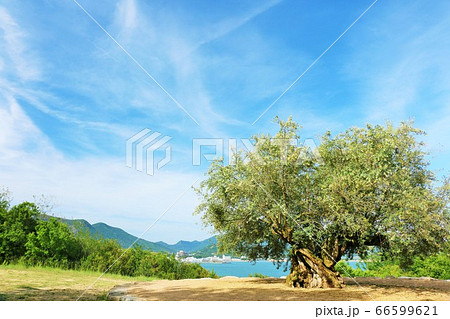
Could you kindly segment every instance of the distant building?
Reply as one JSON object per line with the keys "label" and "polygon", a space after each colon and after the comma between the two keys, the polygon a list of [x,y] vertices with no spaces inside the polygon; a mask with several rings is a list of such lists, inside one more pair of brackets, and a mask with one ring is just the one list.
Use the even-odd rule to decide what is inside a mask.
{"label": "distant building", "polygon": [[187,263],[200,263],[203,261],[200,259],[198,259],[194,257],[188,257],[183,260],[183,261]]}
{"label": "distant building", "polygon": [[222,258],[222,262],[225,263],[230,263],[232,260],[231,256],[229,256],[223,255]]}

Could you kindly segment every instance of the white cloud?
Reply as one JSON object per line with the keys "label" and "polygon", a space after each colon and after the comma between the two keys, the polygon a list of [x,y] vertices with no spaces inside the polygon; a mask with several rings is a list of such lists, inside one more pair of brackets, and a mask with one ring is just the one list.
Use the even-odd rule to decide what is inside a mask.
{"label": "white cloud", "polygon": [[[31,195],[43,195],[48,196],[54,200],[56,205],[55,215],[70,218],[84,218],[91,222],[105,222],[119,227],[123,227],[135,234],[139,234],[143,231],[162,213],[167,209],[178,196],[188,189],[187,193],[178,202],[163,218],[162,222],[172,221],[185,224],[185,232],[194,235],[198,228],[195,224],[192,213],[197,203],[196,198],[189,187],[199,177],[194,174],[164,171],[158,171],[153,177],[126,167],[123,160],[117,159],[96,158],[76,160],[70,160],[63,157],[38,156],[34,153],[29,154],[25,153],[1,165],[0,179],[12,192],[17,201],[32,200]],[[172,241],[181,239],[175,229],[168,233],[162,233],[158,228],[158,223],[146,237],[155,240],[163,240]],[[201,238],[204,233],[197,236]]]}
{"label": "white cloud", "polygon": [[32,195],[44,195],[54,199],[56,206],[55,215],[70,218],[83,218],[93,222],[103,221],[124,228],[138,235],[149,225],[182,193],[188,189],[188,191],[163,219],[161,223],[173,221],[175,230],[182,223],[183,229],[178,231],[164,232],[157,225],[147,234],[146,239],[173,241],[180,240],[180,234],[192,237],[187,239],[207,237],[206,233],[202,231],[197,232],[198,226],[194,223],[199,220],[191,215],[198,201],[189,186],[199,177],[193,173],[188,173],[165,171],[157,171],[153,177],[125,166],[125,158],[89,158],[69,159],[53,148],[42,133],[29,119],[15,100],[11,98],[8,109],[0,107],[0,125],[1,129],[0,150],[0,179],[2,186],[8,187],[13,194],[16,202],[27,200],[33,200]]}
{"label": "white cloud", "polygon": [[[3,35],[0,42],[0,48],[7,54],[1,58],[11,61],[17,75],[23,80],[37,80],[40,76],[40,71],[32,61],[35,61],[35,57],[28,53],[25,44],[27,35],[19,26],[9,13],[4,7],[0,7],[0,30],[2,30]],[[3,69],[5,69],[5,61],[2,61]]]}
{"label": "white cloud", "polygon": [[0,160],[4,163],[10,162],[23,155],[24,150],[44,153],[48,151],[51,147],[47,138],[39,131],[12,96],[2,95],[4,96],[0,96]]}
{"label": "white cloud", "polygon": [[[409,7],[399,6],[387,6],[381,20],[377,20],[371,23],[378,25],[373,29],[358,36],[349,38],[354,48],[349,54],[344,68],[346,75],[358,86],[356,91],[361,95],[361,105],[365,107],[366,120],[372,122],[381,122],[387,119],[394,121],[406,120],[410,117],[421,116],[428,111],[428,101],[424,101],[423,97],[429,93],[433,97],[444,92],[450,84],[450,64],[448,58],[448,51],[450,47],[450,41],[446,34],[450,24],[448,19],[441,13],[448,9],[438,7],[447,6],[444,2],[435,8],[436,12],[428,14],[434,18],[432,19],[423,13],[423,3],[418,2]],[[424,103],[419,108],[418,103]]]}
{"label": "white cloud", "polygon": [[[35,126],[14,97],[3,94],[0,105],[0,186],[9,188],[17,202],[33,200],[33,195],[44,195],[53,199],[56,206],[54,213],[58,216],[69,218],[84,218],[91,222],[104,222],[124,228],[137,236],[143,231],[182,193],[200,176],[196,174],[164,170],[156,172],[155,176],[150,176],[125,166],[125,158],[99,157],[68,158],[53,147],[47,137]],[[198,220],[191,215],[198,201],[190,188],[186,193],[161,221],[165,226],[160,228],[158,224],[144,237],[155,241],[162,240],[173,242],[179,240],[181,235],[186,239],[206,238],[209,234],[199,229]],[[173,228],[167,225],[173,222]]]}
{"label": "white cloud", "polygon": [[276,0],[272,1],[269,1],[255,7],[246,12],[240,12],[233,16],[219,21],[208,28],[205,28],[203,38],[193,46],[190,50],[189,54],[191,54],[196,50],[202,46],[213,41],[223,37],[243,26],[248,23],[255,18],[267,11],[281,2],[283,0]]}
{"label": "white cloud", "polygon": [[117,4],[117,9],[116,13],[121,27],[123,32],[127,35],[135,29],[139,23],[138,20],[139,19],[137,5],[135,0],[123,0]]}
{"label": "white cloud", "polygon": [[[201,28],[190,25],[178,17],[176,12],[165,12],[164,17],[158,15],[151,8],[141,5],[146,14],[140,15],[136,3],[124,0],[117,6],[113,28],[119,33],[118,40],[141,64],[200,122],[201,129],[207,134],[215,136],[225,135],[222,126],[227,125],[241,126],[248,124],[250,120],[246,121],[230,118],[214,102],[208,89],[209,83],[205,83],[205,73],[213,71],[204,66],[210,57],[206,57],[196,50],[210,42],[224,37],[274,6],[281,1],[269,1],[238,12],[233,17],[225,17],[217,21],[200,22]],[[177,112],[187,119],[188,125],[192,124],[185,114],[172,101],[164,100],[164,93],[158,89],[153,91],[154,86],[148,78],[143,84],[149,89],[136,91],[135,87],[141,87],[141,84],[134,85],[132,89],[135,93],[132,100],[133,106],[154,116]],[[127,59],[126,64],[121,64],[125,68],[134,70],[133,62]],[[115,49],[116,44],[108,40],[108,45],[108,51]],[[132,16],[134,22],[131,33],[128,26]],[[166,107],[154,107],[163,105]]]}
{"label": "white cloud", "polygon": [[[159,171],[153,177],[124,166],[126,157],[98,156],[68,157],[56,148],[49,139],[25,112],[18,98],[28,102],[37,109],[53,118],[81,127],[87,127],[128,138],[132,129],[121,124],[107,123],[93,119],[84,122],[74,116],[75,106],[50,93],[30,88],[27,83],[38,78],[39,69],[34,63],[39,59],[29,59],[31,53],[23,41],[24,35],[17,24],[5,9],[0,9],[1,26],[8,49],[0,54],[1,60],[13,60],[14,69],[11,74],[19,75],[21,82],[13,81],[6,78],[0,79],[0,185],[10,188],[16,203],[27,200],[33,200],[33,195],[44,195],[55,200],[55,215],[70,218],[84,218],[91,222],[105,222],[138,235],[144,230],[183,192],[199,177],[195,174],[165,170]],[[205,238],[210,235],[200,230],[197,224],[199,220],[191,215],[198,201],[190,188],[187,193],[173,207],[152,229],[144,238],[154,240],[162,240],[173,242],[182,239],[194,239]],[[126,14],[126,19],[133,19],[133,12]],[[82,137],[78,136],[78,143]]]}
{"label": "white cloud", "polygon": [[[32,195],[44,195],[54,199],[56,206],[55,214],[59,216],[83,218],[93,222],[101,221],[124,227],[135,234],[139,234],[149,225],[182,193],[200,176],[193,173],[172,172],[165,170],[157,171],[155,176],[150,176],[125,166],[125,158],[82,158],[72,159],[68,158],[54,148],[43,133],[36,127],[15,99],[11,97],[0,100],[0,179],[2,186],[8,187],[15,197],[15,201],[33,200]],[[195,238],[207,237],[206,233],[201,231],[197,233],[198,226],[194,223],[199,219],[191,217],[198,200],[190,189],[168,213],[161,222],[173,221],[175,229],[181,223],[185,230],[164,232],[156,225],[146,237],[155,240],[177,241],[180,233]]]}

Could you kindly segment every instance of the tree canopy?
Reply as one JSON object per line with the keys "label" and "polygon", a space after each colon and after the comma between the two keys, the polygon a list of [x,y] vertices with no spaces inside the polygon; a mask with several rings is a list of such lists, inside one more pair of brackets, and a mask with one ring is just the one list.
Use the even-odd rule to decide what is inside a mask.
{"label": "tree canopy", "polygon": [[203,216],[205,223],[213,226],[219,234],[219,248],[247,255],[250,259],[265,258],[280,260],[288,256],[291,264],[291,271],[287,280],[290,285],[304,287],[342,287],[342,281],[335,265],[345,255],[359,254],[363,257],[370,247],[377,246],[382,253],[401,256],[406,263],[415,255],[435,252],[448,244],[449,227],[449,184],[445,181],[439,187],[426,159],[426,154],[418,137],[424,133],[406,122],[395,128],[392,124],[353,128],[334,136],[328,131],[315,151],[297,143],[299,126],[291,119],[284,121],[278,120],[280,131],[273,137],[262,134],[253,137],[255,146],[252,151],[238,154],[233,165],[226,166],[219,160],[212,163],[205,179],[197,190],[202,200],[196,211]]}
{"label": "tree canopy", "polygon": [[16,260],[25,254],[25,244],[27,241],[28,234],[34,232],[38,221],[38,218],[41,213],[35,204],[28,202],[21,203],[10,208],[9,200],[5,194],[0,194],[0,263],[9,260]]}

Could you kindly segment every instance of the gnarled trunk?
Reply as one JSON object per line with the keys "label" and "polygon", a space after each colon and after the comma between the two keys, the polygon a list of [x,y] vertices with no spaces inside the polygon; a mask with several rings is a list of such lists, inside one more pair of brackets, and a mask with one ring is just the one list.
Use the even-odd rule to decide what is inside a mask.
{"label": "gnarled trunk", "polygon": [[343,281],[338,272],[333,269],[333,267],[327,267],[321,259],[315,256],[307,249],[297,249],[291,259],[291,270],[286,279],[286,283],[292,287],[311,288],[340,288],[344,287]]}

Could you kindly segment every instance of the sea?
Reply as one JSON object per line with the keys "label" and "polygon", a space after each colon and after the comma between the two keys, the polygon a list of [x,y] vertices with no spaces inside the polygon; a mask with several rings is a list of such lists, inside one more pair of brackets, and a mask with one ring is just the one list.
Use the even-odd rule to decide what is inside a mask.
{"label": "sea", "polygon": [[[220,277],[228,276],[245,277],[249,277],[249,275],[260,274],[269,277],[275,277],[277,278],[289,275],[289,267],[285,272],[284,268],[284,264],[279,268],[270,261],[256,261],[255,263],[243,261],[235,261],[237,262],[223,263],[200,263],[201,266],[208,270],[214,270],[216,274]],[[356,267],[357,261],[348,261],[349,265],[354,268],[358,268]]]}

